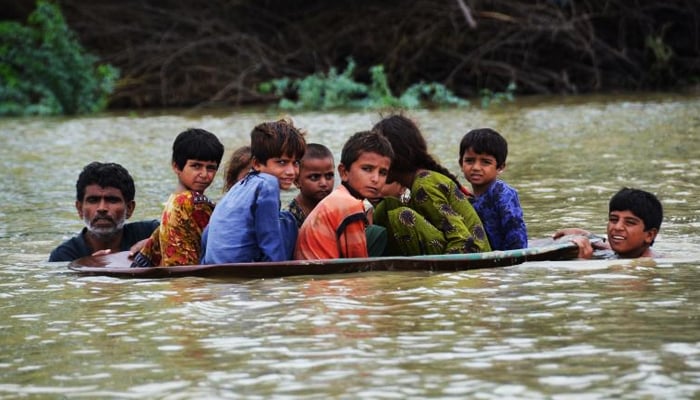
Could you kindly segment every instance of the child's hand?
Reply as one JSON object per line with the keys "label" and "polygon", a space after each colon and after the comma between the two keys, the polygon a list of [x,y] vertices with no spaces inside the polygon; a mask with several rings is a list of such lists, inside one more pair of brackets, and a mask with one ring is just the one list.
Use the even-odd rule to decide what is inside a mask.
{"label": "child's hand", "polygon": [[589,239],[587,236],[574,236],[570,238],[571,242],[575,243],[578,247],[578,258],[583,259],[590,259],[593,254],[593,248]]}
{"label": "child's hand", "polygon": [[588,231],[578,228],[565,228],[567,229],[562,229],[557,231],[553,234],[552,239],[558,239],[568,235],[585,236],[589,236],[591,233]]}
{"label": "child's hand", "polygon": [[111,254],[111,249],[102,249],[104,250],[99,250],[91,254],[93,255],[90,256],[102,256],[106,255]]}
{"label": "child's hand", "polygon": [[129,249],[128,259],[133,259],[138,252],[144,247],[146,242],[150,238],[146,238],[138,242],[131,246],[130,251]]}

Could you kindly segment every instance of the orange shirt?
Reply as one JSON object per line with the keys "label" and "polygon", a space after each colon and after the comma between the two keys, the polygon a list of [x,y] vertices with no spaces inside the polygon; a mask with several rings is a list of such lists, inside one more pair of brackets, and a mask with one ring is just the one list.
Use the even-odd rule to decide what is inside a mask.
{"label": "orange shirt", "polygon": [[365,233],[367,223],[363,201],[353,197],[343,185],[339,185],[336,189],[319,203],[310,213],[300,228],[296,245],[294,259],[327,259],[368,257],[367,243]]}

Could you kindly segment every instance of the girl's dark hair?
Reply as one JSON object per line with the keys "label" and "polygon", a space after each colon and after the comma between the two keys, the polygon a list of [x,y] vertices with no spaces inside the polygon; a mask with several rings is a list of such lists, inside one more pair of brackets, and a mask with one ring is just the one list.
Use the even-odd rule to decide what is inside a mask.
{"label": "girl's dark hair", "polygon": [[306,149],[306,143],[303,132],[294,126],[292,121],[287,119],[283,119],[273,122],[265,122],[258,125],[251,131],[251,152],[253,157],[260,163],[265,164],[271,158],[280,157],[284,155],[293,156],[299,161],[303,157]]}
{"label": "girl's dark hair", "polygon": [[190,128],[180,133],[176,138],[173,144],[172,153],[172,161],[182,170],[189,159],[204,161],[211,161],[220,164],[224,151],[224,146],[214,134],[205,130],[201,129]]}
{"label": "girl's dark hair", "polygon": [[235,150],[231,155],[227,164],[226,171],[224,177],[225,181],[223,191],[226,192],[237,183],[237,179],[240,172],[245,169],[250,169],[252,156],[250,146],[242,146]]}
{"label": "girl's dark hair", "polygon": [[426,142],[418,127],[411,119],[399,114],[395,114],[384,118],[375,125],[373,129],[381,134],[389,140],[393,149],[395,155],[391,166],[391,170],[401,173],[412,173],[422,168],[437,172],[446,176],[452,180],[460,187],[462,186],[458,179],[447,169],[440,164],[428,153]]}
{"label": "girl's dark hair", "polygon": [[487,154],[493,156],[496,160],[496,168],[502,168],[506,161],[508,150],[507,141],[495,130],[488,128],[470,130],[462,139],[460,143],[459,156],[459,165],[462,165],[464,153],[471,148],[476,154]]}

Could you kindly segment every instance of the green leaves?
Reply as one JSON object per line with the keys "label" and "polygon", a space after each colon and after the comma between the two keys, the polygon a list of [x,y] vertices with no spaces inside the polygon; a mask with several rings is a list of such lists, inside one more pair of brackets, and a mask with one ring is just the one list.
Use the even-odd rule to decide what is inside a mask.
{"label": "green leaves", "polygon": [[262,83],[258,88],[259,92],[266,94],[273,93],[280,98],[278,106],[283,109],[298,110],[302,109],[313,110],[324,110],[342,108],[378,109],[390,107],[395,108],[419,108],[427,105],[438,106],[468,106],[469,102],[456,96],[442,84],[436,83],[420,83],[412,85],[399,97],[394,96],[389,86],[387,77],[381,64],[370,68],[371,83],[368,85],[354,80],[353,76],[356,65],[353,59],[349,57],[346,69],[339,74],[335,68],[331,68],[327,74],[318,73],[299,79],[281,78]]}
{"label": "green leaves", "polygon": [[38,1],[36,10],[29,16],[26,26],[13,22],[0,22],[0,115],[49,115],[90,113],[102,110],[107,104],[108,97],[112,92],[119,75],[118,69],[106,64],[97,64],[97,58],[84,50],[73,33],[66,24],[58,6],[44,1]]}

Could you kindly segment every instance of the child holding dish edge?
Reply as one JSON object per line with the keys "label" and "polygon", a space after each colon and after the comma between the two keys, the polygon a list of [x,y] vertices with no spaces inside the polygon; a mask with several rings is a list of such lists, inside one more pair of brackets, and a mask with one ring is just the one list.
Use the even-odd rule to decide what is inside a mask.
{"label": "child holding dish edge", "polygon": [[593,250],[610,250],[614,253],[613,258],[661,257],[650,248],[653,244],[660,229],[663,216],[663,206],[656,196],[647,191],[624,187],[610,198],[607,228],[607,242],[592,244],[589,238],[591,232],[578,228],[570,228],[559,230],[553,236],[554,240],[569,235],[575,235],[571,240],[579,247],[579,258],[593,258]]}
{"label": "child holding dish edge", "polygon": [[214,134],[202,129],[189,129],[180,133],[174,141],[172,151],[172,169],[177,177],[178,183],[174,192],[170,195],[162,214],[160,226],[155,230],[139,252],[135,256],[131,267],[173,266],[198,264],[201,253],[201,241],[202,233],[209,221],[215,205],[203,193],[210,186],[215,177],[224,152],[224,146]]}

